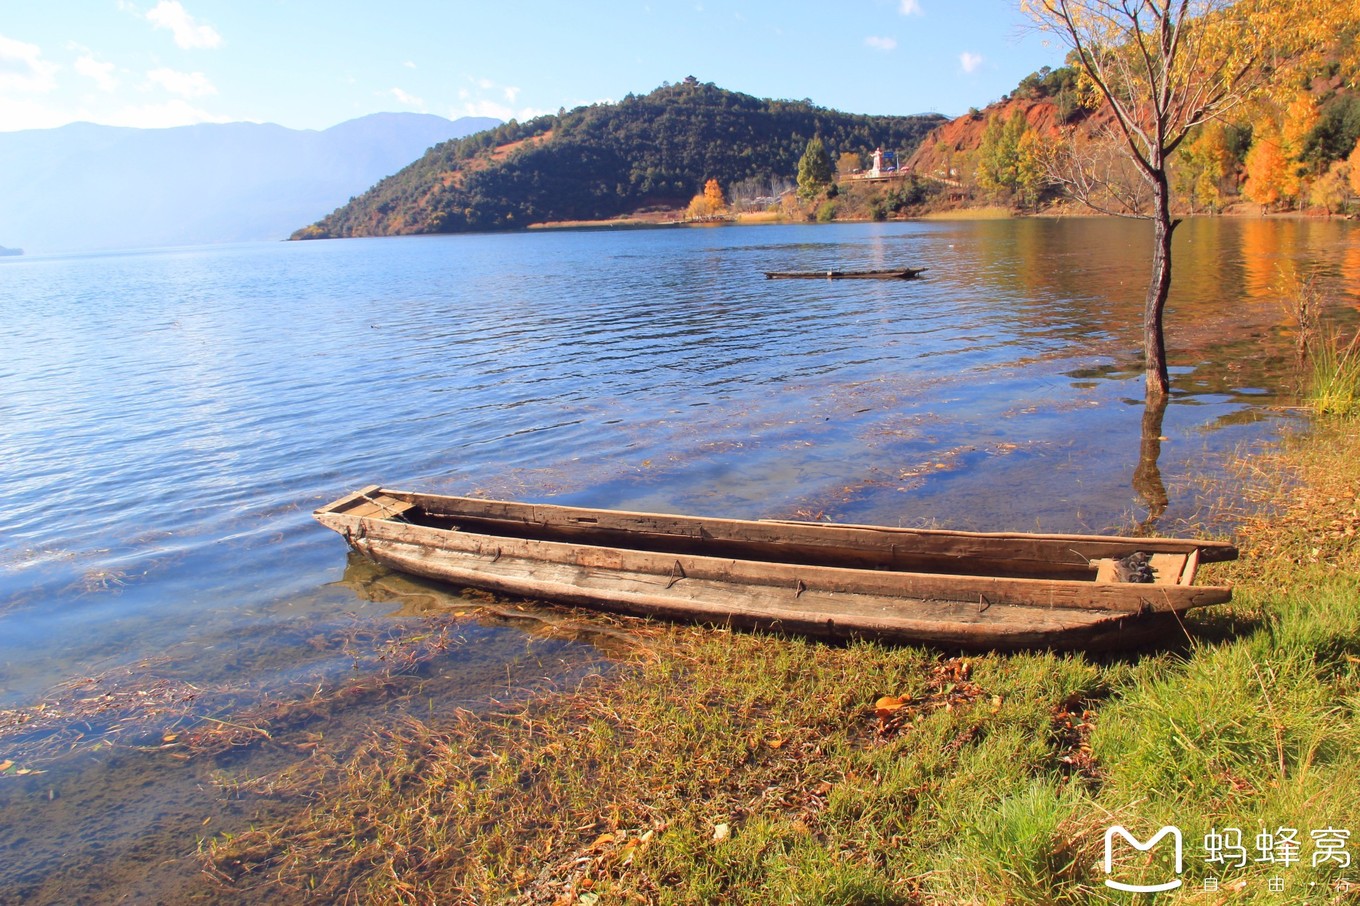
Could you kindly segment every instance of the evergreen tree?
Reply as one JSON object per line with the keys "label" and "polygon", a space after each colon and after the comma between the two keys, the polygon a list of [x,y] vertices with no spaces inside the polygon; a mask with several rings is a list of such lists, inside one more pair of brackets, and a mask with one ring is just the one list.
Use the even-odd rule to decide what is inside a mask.
{"label": "evergreen tree", "polygon": [[834,170],[830,157],[820,137],[814,137],[808,143],[798,165],[798,194],[805,199],[813,199],[832,184]]}

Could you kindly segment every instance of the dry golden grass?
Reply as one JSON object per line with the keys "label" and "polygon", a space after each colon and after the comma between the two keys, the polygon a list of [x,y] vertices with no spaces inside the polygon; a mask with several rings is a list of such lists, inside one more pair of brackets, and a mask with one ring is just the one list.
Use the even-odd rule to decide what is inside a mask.
{"label": "dry golden grass", "polygon": [[[393,903],[1104,903],[1099,856],[1103,830],[1116,820],[1140,831],[1176,821],[1192,841],[1214,826],[1360,827],[1360,577],[1359,438],[1342,423],[1291,438],[1279,449],[1242,458],[1229,501],[1241,519],[1242,561],[1215,569],[1238,584],[1234,606],[1192,620],[1188,651],[1102,660],[1041,654],[991,655],[962,660],[923,650],[863,645],[838,647],[759,635],[619,621],[639,630],[619,669],[567,693],[539,696],[492,714],[455,713],[381,727],[353,757],[317,756],[291,773],[256,783],[256,793],[293,803],[292,817],[204,843],[204,864],[225,888],[296,900]],[[1271,902],[1262,866],[1229,877],[1236,902]],[[1296,881],[1336,884],[1336,871],[1296,866]],[[1189,859],[1186,889],[1200,885],[1209,868]],[[1192,891],[1185,902],[1219,902]]]}

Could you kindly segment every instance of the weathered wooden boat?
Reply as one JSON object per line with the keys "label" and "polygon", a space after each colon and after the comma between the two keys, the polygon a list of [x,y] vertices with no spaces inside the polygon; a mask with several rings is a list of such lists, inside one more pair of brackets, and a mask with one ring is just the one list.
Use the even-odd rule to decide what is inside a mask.
{"label": "weathered wooden boat", "polygon": [[1091,650],[1125,648],[1180,634],[1178,617],[1188,609],[1230,601],[1230,587],[1193,585],[1199,564],[1234,559],[1238,551],[1228,543],[1196,540],[922,530],[875,526],[694,517],[476,499],[405,492],[371,486],[320,508],[313,514],[323,524],[341,534],[354,550],[389,568],[457,585],[624,613],[833,638],[867,638],[969,649],[1080,648]]}
{"label": "weathered wooden boat", "polygon": [[855,271],[842,271],[836,270],[801,272],[764,272],[767,279],[912,279],[918,277],[927,268],[900,268],[896,269]]}

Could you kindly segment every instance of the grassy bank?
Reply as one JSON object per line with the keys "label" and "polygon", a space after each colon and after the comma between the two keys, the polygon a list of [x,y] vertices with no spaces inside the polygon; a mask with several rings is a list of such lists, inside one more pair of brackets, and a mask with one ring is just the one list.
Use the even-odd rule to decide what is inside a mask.
{"label": "grassy bank", "polygon": [[[1360,557],[1359,444],[1355,422],[1342,422],[1243,460],[1229,498],[1252,502],[1239,539],[1245,556],[1211,575],[1237,584],[1233,606],[1195,617],[1182,649],[1115,660],[1033,654],[952,657],[928,650],[860,645],[839,647],[739,633],[626,623],[635,642],[622,667],[570,693],[541,697],[488,717],[454,712],[375,730],[362,750],[340,762],[318,755],[292,775],[255,785],[255,795],[295,802],[291,819],[204,844],[204,860],[223,885],[276,898],[429,903],[1128,903],[1131,895],[1107,890],[1102,862],[1105,829],[1121,823],[1142,841],[1165,824],[1181,828],[1185,849],[1177,902],[1350,903],[1360,888]],[[1119,862],[1124,881],[1161,882],[1174,870],[1160,845],[1152,858]]]}
{"label": "grassy bank", "polygon": [[956,207],[930,212],[923,215],[922,219],[931,220],[992,220],[1009,219],[1019,216],[1015,211],[1009,208],[994,206],[981,206],[977,207]]}

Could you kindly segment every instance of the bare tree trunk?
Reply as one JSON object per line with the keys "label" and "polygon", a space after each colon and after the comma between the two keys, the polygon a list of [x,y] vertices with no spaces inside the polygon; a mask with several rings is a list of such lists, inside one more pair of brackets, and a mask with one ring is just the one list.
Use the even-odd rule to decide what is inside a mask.
{"label": "bare tree trunk", "polygon": [[1154,246],[1153,271],[1146,297],[1144,315],[1144,344],[1148,401],[1165,397],[1169,391],[1169,376],[1166,358],[1163,324],[1165,306],[1171,285],[1172,267],[1172,233],[1180,221],[1170,217],[1170,191],[1164,167],[1151,175],[1154,186]]}

